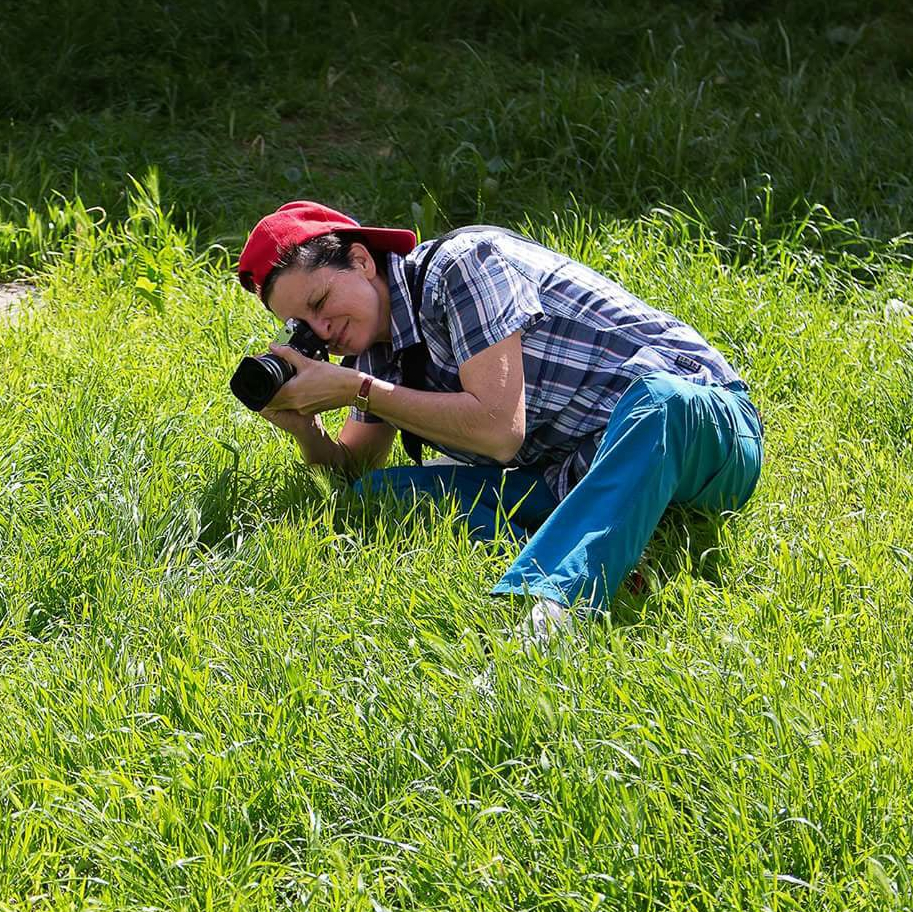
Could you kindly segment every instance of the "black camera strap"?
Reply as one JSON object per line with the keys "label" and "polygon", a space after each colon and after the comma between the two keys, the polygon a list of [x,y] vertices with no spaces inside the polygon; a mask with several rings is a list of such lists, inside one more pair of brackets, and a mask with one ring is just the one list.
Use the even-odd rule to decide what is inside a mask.
{"label": "black camera strap", "polygon": [[[430,265],[435,255],[442,244],[458,235],[483,230],[492,230],[528,242],[532,240],[507,229],[488,225],[469,225],[452,230],[436,239],[423,258],[418,270],[413,262],[405,262],[406,281],[409,289],[415,327],[420,341],[404,349],[401,354],[402,384],[407,387],[418,390],[427,390],[425,377],[429,354],[421,327],[419,315],[425,279]],[[422,447],[427,441],[411,432],[401,428],[401,436],[404,448],[408,456],[418,465],[422,466]]]}

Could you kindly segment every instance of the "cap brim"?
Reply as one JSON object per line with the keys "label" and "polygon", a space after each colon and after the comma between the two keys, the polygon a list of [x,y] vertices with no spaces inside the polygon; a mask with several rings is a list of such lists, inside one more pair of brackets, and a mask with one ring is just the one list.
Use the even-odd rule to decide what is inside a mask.
{"label": "cap brim", "polygon": [[340,234],[347,233],[357,233],[363,235],[373,249],[384,252],[393,252],[404,256],[416,247],[417,239],[412,231],[405,229],[366,227],[359,226],[345,229],[335,229],[334,233]]}

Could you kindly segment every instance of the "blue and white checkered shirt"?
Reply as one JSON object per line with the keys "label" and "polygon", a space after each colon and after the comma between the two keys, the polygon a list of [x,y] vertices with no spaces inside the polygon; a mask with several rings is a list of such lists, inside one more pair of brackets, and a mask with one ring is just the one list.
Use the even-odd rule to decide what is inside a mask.
{"label": "blue and white checkered shirt", "polygon": [[[697,331],[670,314],[651,307],[613,281],[575,261],[535,243],[489,229],[459,234],[441,245],[426,273],[420,310],[421,327],[430,353],[426,371],[428,391],[460,392],[459,365],[517,331],[521,331],[525,380],[526,438],[510,465],[540,467],[557,498],[562,500],[590,466],[614,406],[635,377],[662,369],[699,384],[728,384],[740,379],[731,366]],[[418,341],[403,261],[414,261],[417,271],[432,242],[428,240],[404,257],[389,254],[388,273],[391,303],[391,343],[379,343],[344,364],[396,384],[402,381],[399,353]],[[440,451],[469,464],[498,465],[493,459],[436,445]],[[377,421],[382,419],[351,409],[354,420]]]}

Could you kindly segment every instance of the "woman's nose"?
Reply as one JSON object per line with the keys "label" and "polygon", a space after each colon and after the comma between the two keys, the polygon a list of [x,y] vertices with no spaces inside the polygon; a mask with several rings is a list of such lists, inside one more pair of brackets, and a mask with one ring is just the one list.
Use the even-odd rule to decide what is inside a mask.
{"label": "woman's nose", "polygon": [[312,330],[322,341],[327,342],[332,338],[331,324],[328,319],[314,319],[308,321]]}

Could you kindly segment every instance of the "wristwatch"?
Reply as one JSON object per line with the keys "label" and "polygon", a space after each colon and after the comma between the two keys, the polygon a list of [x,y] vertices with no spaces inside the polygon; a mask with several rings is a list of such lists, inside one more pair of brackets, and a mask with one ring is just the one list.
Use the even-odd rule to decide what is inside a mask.
{"label": "wristwatch", "polygon": [[367,412],[369,409],[368,395],[374,378],[369,376],[364,379],[358,392],[354,400],[354,405],[360,412]]}

